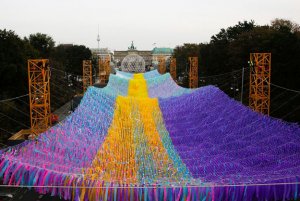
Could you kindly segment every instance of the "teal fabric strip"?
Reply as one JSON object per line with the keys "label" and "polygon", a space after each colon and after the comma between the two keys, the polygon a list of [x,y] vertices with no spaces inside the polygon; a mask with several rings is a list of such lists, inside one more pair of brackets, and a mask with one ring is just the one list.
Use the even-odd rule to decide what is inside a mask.
{"label": "teal fabric strip", "polygon": [[154,118],[153,119],[155,120],[156,128],[160,136],[162,143],[168,154],[169,158],[173,161],[174,165],[174,166],[178,171],[178,177],[184,180],[187,180],[192,178],[191,174],[190,174],[188,169],[181,159],[174,147],[174,146],[167,130],[164,124],[164,122],[161,111],[158,113],[157,114],[155,110],[153,114]]}
{"label": "teal fabric strip", "polygon": [[147,184],[151,183],[155,180],[156,170],[157,168],[153,158],[153,154],[146,139],[146,137],[144,131],[144,126],[142,122],[138,107],[133,105],[132,114],[132,118],[139,120],[135,122],[133,137],[134,139],[134,143],[136,144],[135,157],[135,162],[138,168],[137,177],[138,180],[140,184]]}

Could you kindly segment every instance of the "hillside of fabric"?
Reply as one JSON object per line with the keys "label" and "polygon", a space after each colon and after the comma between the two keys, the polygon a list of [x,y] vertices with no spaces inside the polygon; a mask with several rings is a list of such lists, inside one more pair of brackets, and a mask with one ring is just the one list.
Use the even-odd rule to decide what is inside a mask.
{"label": "hillside of fabric", "polygon": [[0,175],[4,184],[20,186],[33,186],[40,194],[49,193],[59,196],[67,200],[216,200],[271,200],[296,199],[300,197],[299,189],[300,161],[300,125],[287,123],[252,111],[229,97],[216,87],[209,86],[191,90],[177,86],[169,74],[161,75],[155,70],[144,74],[133,74],[117,71],[117,75],[110,75],[108,86],[102,89],[89,87],[77,109],[65,120],[41,134],[35,139],[0,151]]}

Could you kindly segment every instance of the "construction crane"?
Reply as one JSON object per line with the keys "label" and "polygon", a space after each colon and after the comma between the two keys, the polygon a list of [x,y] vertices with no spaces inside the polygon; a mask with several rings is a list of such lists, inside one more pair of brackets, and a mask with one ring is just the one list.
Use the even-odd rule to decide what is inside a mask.
{"label": "construction crane", "polygon": [[110,59],[109,55],[107,55],[103,57],[99,57],[99,79],[100,84],[104,84],[108,82],[109,77],[110,73]]}
{"label": "construction crane", "polygon": [[88,87],[92,85],[92,61],[90,60],[83,60],[83,80],[82,78],[83,84],[83,93],[85,93],[85,91],[86,91]]}
{"label": "construction crane", "polygon": [[177,76],[176,71],[176,58],[173,58],[173,56],[170,60],[170,72],[172,78],[174,78],[172,79],[176,81],[177,77],[175,76]]}
{"label": "construction crane", "polygon": [[197,88],[198,86],[198,57],[190,57],[188,58],[189,64],[189,88]]}
{"label": "construction crane", "polygon": [[31,132],[36,135],[37,135],[43,132],[48,129],[51,125],[51,119],[50,96],[50,76],[49,59],[35,59],[33,60],[28,60],[28,76],[29,96],[30,110]]}
{"label": "construction crane", "polygon": [[251,53],[250,56],[250,62],[249,60],[250,68],[250,80],[249,103],[249,107],[258,112],[269,115],[270,111],[270,94],[271,72],[271,53]]}
{"label": "construction crane", "polygon": [[160,74],[164,74],[166,71],[166,64],[165,57],[163,56],[159,56],[158,59],[158,71]]}

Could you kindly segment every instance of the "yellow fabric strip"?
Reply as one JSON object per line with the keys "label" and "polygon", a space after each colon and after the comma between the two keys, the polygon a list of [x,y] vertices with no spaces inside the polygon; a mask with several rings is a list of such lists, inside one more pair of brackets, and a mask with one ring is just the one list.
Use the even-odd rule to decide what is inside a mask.
{"label": "yellow fabric strip", "polygon": [[128,96],[139,97],[148,97],[148,93],[146,81],[143,76],[143,74],[134,74],[133,79],[129,80],[128,95]]}
{"label": "yellow fabric strip", "polygon": [[156,168],[156,178],[153,178],[154,180],[157,179],[161,180],[163,178],[169,178],[168,180],[170,181],[178,179],[177,171],[174,167],[173,161],[170,159],[166,150],[164,147],[159,134],[156,128],[155,118],[159,118],[155,115],[159,113],[160,109],[157,99],[152,99],[148,98],[147,100],[140,100],[137,102],[141,119],[144,129],[143,133],[146,138],[147,143],[150,149]]}
{"label": "yellow fabric strip", "polygon": [[[146,161],[153,160],[154,164],[153,168],[147,167],[146,171],[150,171],[153,174],[152,177],[148,174],[148,178],[142,179],[143,181],[148,182],[166,177],[171,177],[172,180],[175,179],[177,170],[174,169],[173,161],[169,157],[167,152],[163,145],[158,132],[156,128],[155,119],[160,118],[153,114],[161,114],[159,106],[158,99],[154,99],[148,98],[148,94],[146,81],[143,76],[143,74],[134,74],[133,79],[129,83],[129,96],[138,97],[133,99],[134,106],[135,104],[138,110],[135,113],[135,128],[139,127],[139,133],[134,134],[139,136],[135,138],[135,143],[139,144],[143,143],[145,147],[138,146],[135,148],[140,149],[145,149],[142,151],[137,149],[136,152],[145,154],[146,156],[141,157]],[[137,164],[138,168],[142,169],[146,167],[138,167],[142,165],[150,166],[153,165],[149,163],[147,164]],[[147,172],[143,173],[143,175],[147,177]],[[137,159],[142,156],[136,156],[136,160]],[[140,128],[141,127],[144,129],[140,130]],[[141,178],[141,175],[138,176]]]}
{"label": "yellow fabric strip", "polygon": [[110,183],[111,182],[122,184],[131,184],[152,183],[159,180],[164,180],[168,177],[168,181],[176,180],[180,176],[162,143],[160,136],[156,128],[156,120],[163,118],[156,115],[161,115],[159,106],[158,99],[152,99],[148,97],[146,80],[144,79],[142,74],[135,74],[133,78],[129,82],[128,97],[117,96],[113,120],[105,140],[96,155],[91,167],[84,173],[85,177],[91,180],[96,180]]}
{"label": "yellow fabric strip", "polygon": [[92,171],[94,179],[99,179],[103,181],[112,182],[116,181],[117,182],[122,183],[122,181],[126,181],[126,183],[137,183],[136,174],[137,170],[135,162],[135,145],[133,141],[133,119],[131,111],[132,104],[130,99],[126,97],[118,96],[116,100],[116,105],[115,109],[114,116],[111,126],[108,131],[108,134],[96,156],[92,164]]}

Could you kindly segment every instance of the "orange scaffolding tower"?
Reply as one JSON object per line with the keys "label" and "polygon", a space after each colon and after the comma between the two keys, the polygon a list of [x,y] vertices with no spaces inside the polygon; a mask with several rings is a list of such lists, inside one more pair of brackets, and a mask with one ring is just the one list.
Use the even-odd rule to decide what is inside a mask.
{"label": "orange scaffolding tower", "polygon": [[101,84],[103,84],[107,83],[109,78],[110,72],[110,57],[107,55],[103,57],[99,57],[99,79]]}
{"label": "orange scaffolding tower", "polygon": [[251,53],[250,56],[250,80],[249,103],[249,107],[258,112],[269,115],[270,109],[270,92],[271,70],[271,53]]}
{"label": "orange scaffolding tower", "polygon": [[30,110],[31,132],[36,135],[37,135],[47,130],[51,125],[51,119],[50,96],[50,76],[49,59],[35,59],[33,60],[28,60],[28,76],[29,90]]}
{"label": "orange scaffolding tower", "polygon": [[190,65],[189,72],[189,87],[192,88],[197,88],[198,86],[198,57],[189,57],[189,67]]}
{"label": "orange scaffolding tower", "polygon": [[83,60],[83,80],[82,78],[83,82],[83,93],[85,93],[85,91],[86,91],[88,87],[92,85],[92,61],[90,60]]}
{"label": "orange scaffolding tower", "polygon": [[160,74],[164,74],[166,71],[166,64],[165,57],[163,56],[159,56],[158,59],[158,71]]}
{"label": "orange scaffolding tower", "polygon": [[177,78],[176,75],[177,77],[176,70],[176,58],[173,58],[173,56],[170,60],[170,73],[174,81],[175,79],[175,82]]}

